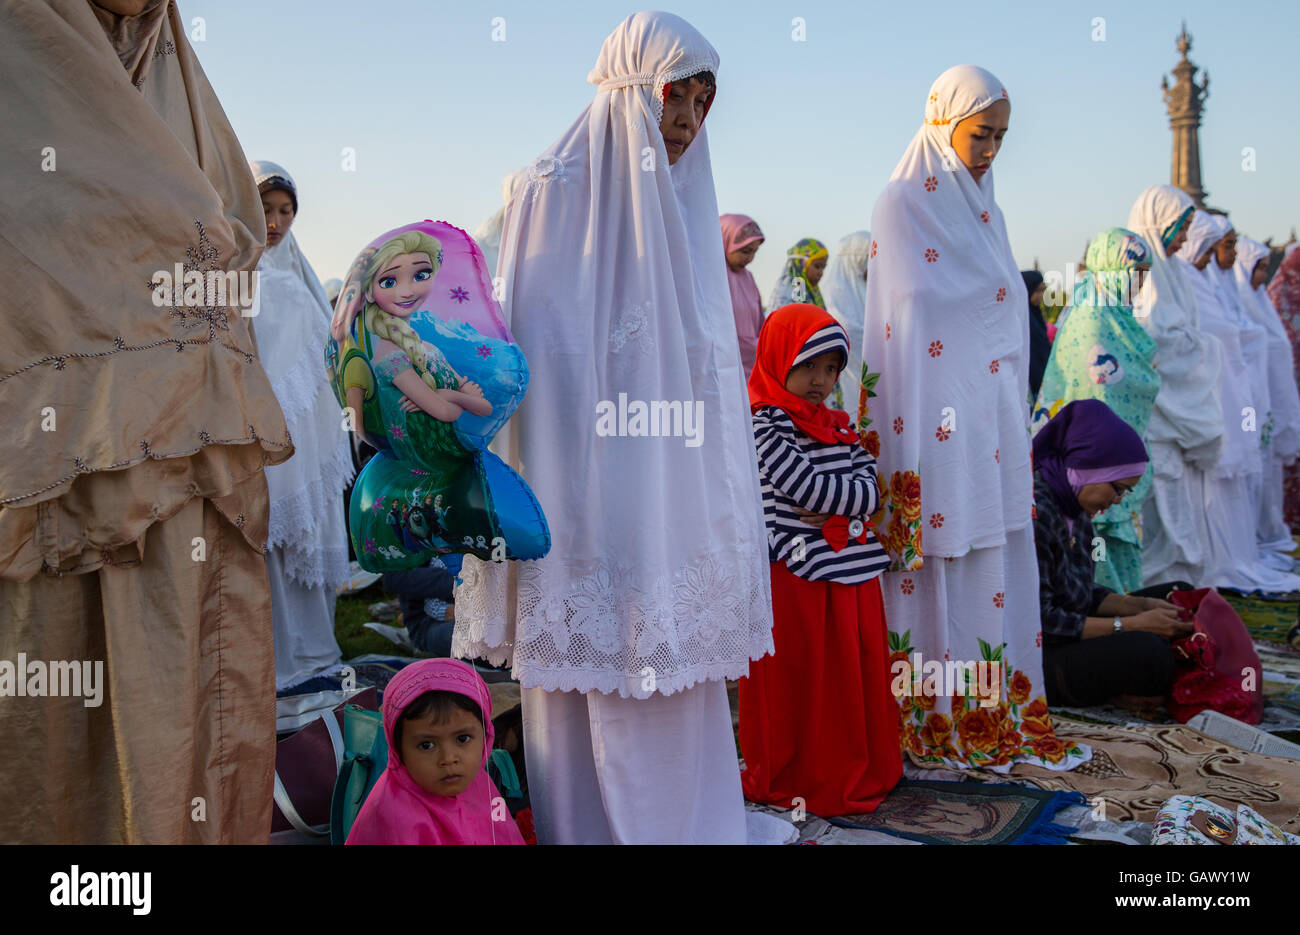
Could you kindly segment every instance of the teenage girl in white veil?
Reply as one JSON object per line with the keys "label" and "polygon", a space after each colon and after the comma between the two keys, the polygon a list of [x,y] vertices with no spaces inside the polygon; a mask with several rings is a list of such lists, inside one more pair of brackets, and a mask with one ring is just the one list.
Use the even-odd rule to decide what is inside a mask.
{"label": "teenage girl in white veil", "polygon": [[865,370],[879,373],[875,397],[861,400],[859,428],[867,442],[878,432],[883,509],[875,521],[894,563],[882,583],[894,659],[944,670],[948,661],[984,672],[983,690],[965,679],[915,676],[898,688],[903,749],[925,765],[981,766],[1004,772],[1021,759],[1056,769],[1071,769],[1090,756],[1089,749],[1056,738],[1045,700],[1026,394],[1029,339],[1025,289],[994,194],[990,168],[1010,119],[1011,103],[999,79],[980,67],[956,66],[943,73],[930,88],[921,125],[874,208],[862,352]]}
{"label": "teenage girl in white veil", "polygon": [[342,493],[353,473],[347,433],[342,430],[339,409],[326,379],[322,356],[332,315],[324,290],[289,229],[298,212],[297,188],[286,170],[272,162],[251,162],[267,219],[268,245],[258,266],[258,313],[253,319],[260,355],[296,447],[287,463],[266,468],[271,504],[266,558],[271,589],[277,689],[281,690],[332,668],[342,660],[334,634],[336,588],[348,580],[347,535]]}

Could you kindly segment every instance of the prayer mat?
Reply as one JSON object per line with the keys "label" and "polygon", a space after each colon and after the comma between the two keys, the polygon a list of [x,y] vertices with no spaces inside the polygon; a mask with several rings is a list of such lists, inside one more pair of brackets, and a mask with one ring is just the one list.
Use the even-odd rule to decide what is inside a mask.
{"label": "prayer mat", "polygon": [[[1255,726],[1269,733],[1284,734],[1300,730],[1300,707],[1296,684],[1271,681],[1266,667],[1263,682],[1265,705],[1260,723]],[[1126,725],[1161,724],[1175,725],[1180,723],[1168,715],[1163,706],[1137,712],[1119,706],[1104,704],[1085,708],[1058,706],[1052,708],[1053,717],[1062,716],[1087,724]]]}
{"label": "prayer mat", "polygon": [[1259,654],[1263,671],[1263,681],[1266,687],[1266,694],[1273,694],[1267,691],[1269,683],[1289,686],[1276,694],[1286,694],[1300,686],[1300,653],[1290,648],[1282,648],[1256,641],[1254,645],[1256,652]]}
{"label": "prayer mat", "polygon": [[1267,600],[1256,596],[1247,596],[1229,592],[1220,592],[1242,619],[1254,641],[1274,644],[1278,646],[1285,646],[1287,633],[1296,622],[1300,602]]}
{"label": "prayer mat", "polygon": [[[1083,794],[1094,808],[1103,800],[1105,821],[1153,821],[1161,804],[1175,794],[1200,795],[1224,805],[1246,804],[1292,834],[1300,831],[1300,760],[1256,754],[1214,739],[1183,725],[1112,725],[1083,723],[1052,713],[1058,737],[1091,746],[1094,757],[1070,772],[1056,772],[1025,764],[1016,764],[1006,778],[1051,791],[1072,790]],[[966,770],[966,775],[983,779],[979,770]]]}
{"label": "prayer mat", "polygon": [[1020,786],[971,782],[921,781],[902,780],[873,813],[824,819],[838,827],[882,832],[926,844],[1063,844],[1074,829],[1053,823],[1052,819],[1062,807],[1083,803],[1083,797],[1073,793],[1048,791]]}

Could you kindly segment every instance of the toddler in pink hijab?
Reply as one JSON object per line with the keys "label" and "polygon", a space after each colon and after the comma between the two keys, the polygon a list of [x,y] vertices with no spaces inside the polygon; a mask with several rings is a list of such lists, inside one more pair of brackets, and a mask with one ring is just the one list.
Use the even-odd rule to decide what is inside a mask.
{"label": "toddler in pink hijab", "polygon": [[490,696],[486,685],[469,664],[439,657],[409,664],[392,679],[384,693],[383,724],[389,747],[388,766],[365,801],[347,839],[347,844],[524,844],[524,840],[486,769],[494,738]]}

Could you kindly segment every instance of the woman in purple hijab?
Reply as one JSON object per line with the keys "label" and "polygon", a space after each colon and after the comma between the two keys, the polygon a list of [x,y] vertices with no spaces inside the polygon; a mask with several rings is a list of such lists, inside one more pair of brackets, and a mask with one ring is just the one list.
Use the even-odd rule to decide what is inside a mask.
{"label": "woman in purple hijab", "polygon": [[1193,624],[1179,619],[1177,608],[1165,599],[1173,590],[1192,589],[1185,581],[1159,584],[1127,596],[1094,583],[1094,561],[1106,561],[1105,540],[1094,533],[1090,518],[1118,501],[1140,480],[1149,458],[1139,435],[1101,400],[1083,399],[1066,404],[1033,441],[1035,512],[1035,538],[1039,567],[1044,673],[1050,705],[1086,706],[1109,702],[1136,708],[1162,702],[1175,675],[1175,660],[1168,642],[1191,631]]}

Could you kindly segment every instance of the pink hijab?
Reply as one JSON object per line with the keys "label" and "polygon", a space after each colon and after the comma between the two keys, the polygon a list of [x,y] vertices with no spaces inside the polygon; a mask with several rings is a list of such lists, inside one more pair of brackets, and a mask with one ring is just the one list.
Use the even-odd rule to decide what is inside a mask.
{"label": "pink hijab", "polygon": [[[743,368],[748,379],[755,365],[757,341],[763,318],[763,310],[760,294],[756,283],[748,268],[735,272],[728,264],[727,272]],[[737,214],[721,215],[720,221],[725,253],[730,253],[756,241],[760,243],[765,239],[756,223],[748,216]]]}
{"label": "pink hijab", "polygon": [[[524,844],[523,838],[486,770],[494,739],[490,696],[486,685],[472,667],[457,660],[436,657],[407,665],[390,681],[384,693],[383,724],[389,747],[388,765],[362,807],[345,843],[350,844]],[[485,732],[483,760],[480,772],[466,791],[457,796],[442,796],[425,791],[412,778],[401,761],[394,740],[394,728],[402,712],[423,693],[437,690],[454,692],[472,698],[482,710]],[[503,820],[493,821],[493,801],[499,801],[496,813],[505,815]]]}

